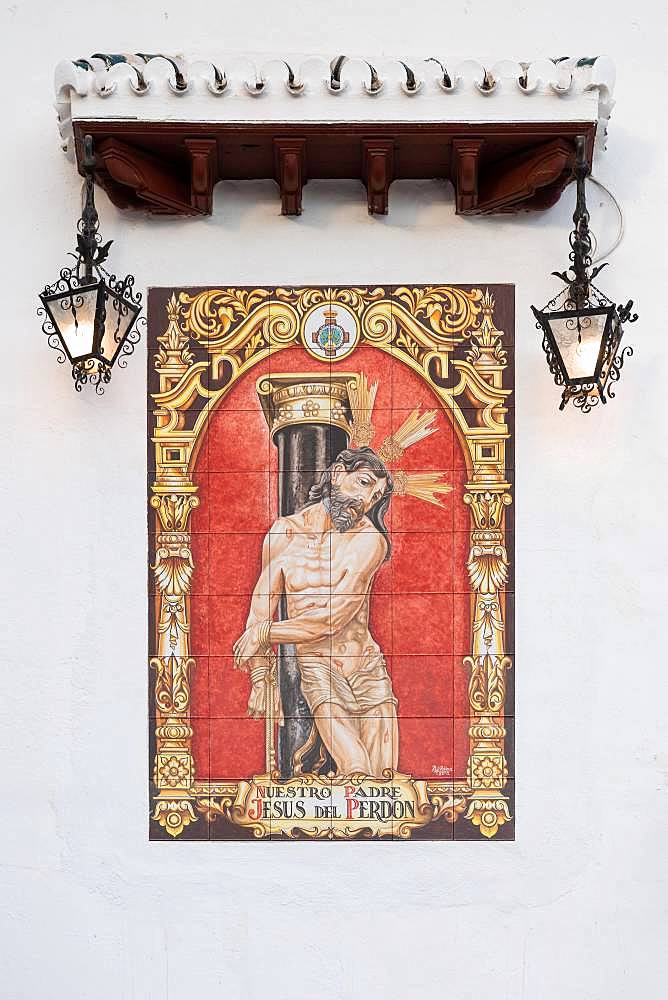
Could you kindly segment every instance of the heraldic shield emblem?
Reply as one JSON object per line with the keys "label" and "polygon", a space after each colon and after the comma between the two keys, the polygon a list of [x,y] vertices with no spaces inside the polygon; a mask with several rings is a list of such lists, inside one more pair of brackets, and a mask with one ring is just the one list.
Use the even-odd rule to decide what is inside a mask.
{"label": "heraldic shield emblem", "polygon": [[316,306],[305,318],[302,328],[302,342],[311,355],[326,361],[338,361],[346,357],[354,350],[359,340],[360,332],[358,319],[353,312],[341,303]]}

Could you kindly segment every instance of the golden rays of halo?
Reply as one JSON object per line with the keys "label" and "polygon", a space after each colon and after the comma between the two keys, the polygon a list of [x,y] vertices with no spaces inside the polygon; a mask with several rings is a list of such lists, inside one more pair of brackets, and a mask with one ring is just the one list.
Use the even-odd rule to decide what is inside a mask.
{"label": "golden rays of halo", "polygon": [[[431,410],[421,413],[418,405],[395,431],[385,438],[377,452],[380,459],[387,465],[400,459],[406,450],[421,440],[437,432],[439,428],[433,424],[437,416],[437,410]],[[372,421],[373,410],[379,382],[370,384],[365,373],[359,372],[355,382],[350,384],[348,391],[353,419],[350,426],[351,442],[361,447],[371,446],[375,433]],[[439,495],[451,492],[452,488],[438,472],[423,472],[407,473],[397,469],[393,474],[396,496],[411,496],[440,507],[444,507]]]}
{"label": "golden rays of halo", "polygon": [[431,410],[421,414],[419,405],[412,411],[399,428],[385,439],[378,450],[378,455],[383,462],[392,462],[401,458],[407,449],[424,438],[436,432],[438,428],[430,425],[437,415],[437,410]]}
{"label": "golden rays of halo", "polygon": [[439,494],[447,494],[454,488],[443,479],[441,473],[435,472],[427,472],[407,473],[399,470],[392,473],[394,482],[394,495],[399,496],[411,496],[442,508],[445,506],[441,501]]}
{"label": "golden rays of halo", "polygon": [[348,392],[353,419],[351,426],[351,438],[360,446],[369,446],[374,437],[374,429],[371,421],[378,385],[378,381],[370,385],[365,373],[360,372],[355,383],[349,383]]}

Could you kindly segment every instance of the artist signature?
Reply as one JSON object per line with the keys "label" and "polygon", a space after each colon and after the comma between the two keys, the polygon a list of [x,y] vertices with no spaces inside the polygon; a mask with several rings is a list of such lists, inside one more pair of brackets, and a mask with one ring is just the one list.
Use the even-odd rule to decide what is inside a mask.
{"label": "artist signature", "polygon": [[444,765],[440,765],[434,764],[432,767],[432,773],[435,775],[450,775],[452,772],[452,768],[448,766]]}

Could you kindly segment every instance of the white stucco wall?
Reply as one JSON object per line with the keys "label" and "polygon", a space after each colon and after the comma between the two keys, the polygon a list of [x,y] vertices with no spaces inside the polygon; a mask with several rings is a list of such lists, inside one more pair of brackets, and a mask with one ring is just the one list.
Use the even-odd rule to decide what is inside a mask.
{"label": "white stucco wall", "polygon": [[[561,7],[550,3],[419,2],[411,12],[405,3],[318,2],[238,4],[17,0],[2,7],[2,358],[2,660],[0,879],[0,995],[10,1000],[220,997],[283,1000],[320,998],[620,998],[661,995],[665,982],[667,727],[665,705],[666,318],[662,299],[666,213],[665,10],[658,0]],[[60,57],[127,50],[209,52],[214,49],[475,55],[484,59],[608,53],[617,61],[618,81],[607,150],[595,167],[623,204],[628,233],[599,283],[615,298],[635,297],[642,318],[626,335],[638,350],[625,369],[616,400],[601,413],[561,413],[528,308],[557,290],[549,271],[564,266],[573,193],[543,216],[475,220],[454,217],[451,189],[438,183],[396,183],[387,219],[370,219],[359,184],[309,183],[301,219],[281,218],[274,184],[220,184],[213,218],[169,221],[120,214],[99,194],[102,233],[112,239],[114,268],[134,271],[140,284],[510,281],[517,285],[517,843],[292,845],[147,843],[145,519],[145,344],[103,398],[73,392],[70,378],[46,346],[35,313],[37,292],[60,268],[79,209],[79,181],[59,147],[52,101],[52,71]],[[591,193],[592,222],[603,244],[615,235],[616,219],[607,201]]]}

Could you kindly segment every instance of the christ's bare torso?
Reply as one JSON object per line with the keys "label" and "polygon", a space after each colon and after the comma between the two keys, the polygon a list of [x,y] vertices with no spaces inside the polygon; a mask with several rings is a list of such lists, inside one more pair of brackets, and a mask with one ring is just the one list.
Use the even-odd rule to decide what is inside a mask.
{"label": "christ's bare torso", "polygon": [[[253,593],[246,631],[234,645],[235,663],[264,671],[259,629],[270,625],[269,637],[272,645],[294,644],[301,675],[301,691],[309,707],[321,737],[336,764],[339,774],[361,773],[379,776],[397,767],[398,739],[396,700],[381,649],[369,630],[369,599],[374,577],[387,555],[387,540],[364,515],[343,532],[334,526],[324,505],[318,502],[293,515],[278,519],[270,530],[263,547],[261,573]],[[263,697],[255,681],[248,708],[254,714]],[[276,621],[275,617],[281,593],[286,594],[287,616]]]}
{"label": "christ's bare torso", "polygon": [[[313,507],[281,520],[274,527],[274,535],[283,536],[278,550],[287,601],[288,618],[295,618],[305,612],[322,609],[327,613],[332,595],[342,590],[350,578],[350,568],[357,558],[359,534],[370,532],[377,534],[376,529],[364,518],[360,524],[344,534],[332,529],[323,532],[312,529]],[[296,643],[298,656],[324,655],[333,667],[347,677],[367,659],[380,653],[380,648],[369,631],[369,591],[367,590],[351,618],[327,635],[314,640]]]}

